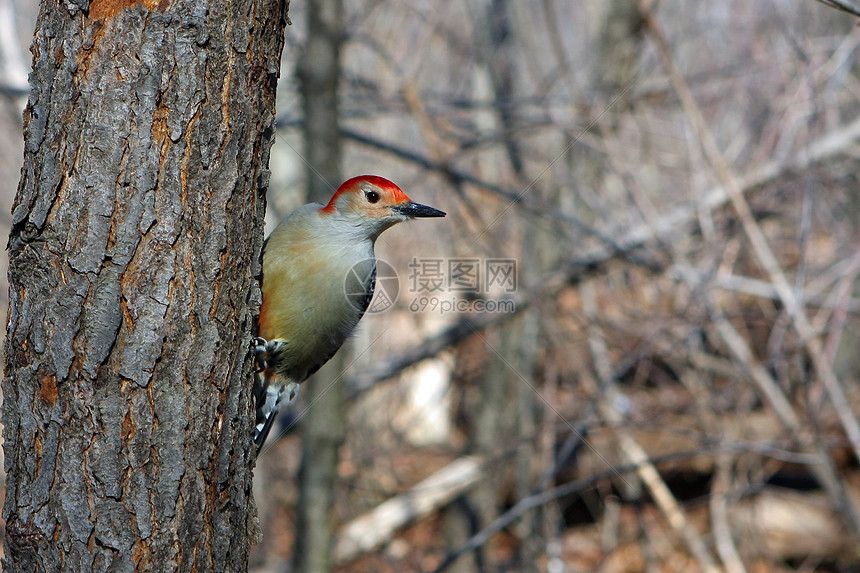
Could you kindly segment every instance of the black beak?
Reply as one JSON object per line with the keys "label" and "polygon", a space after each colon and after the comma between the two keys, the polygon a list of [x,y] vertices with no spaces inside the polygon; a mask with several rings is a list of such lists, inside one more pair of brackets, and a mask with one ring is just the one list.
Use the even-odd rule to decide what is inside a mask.
{"label": "black beak", "polygon": [[411,202],[400,205],[393,206],[392,209],[410,218],[420,218],[445,217],[447,213],[429,206]]}

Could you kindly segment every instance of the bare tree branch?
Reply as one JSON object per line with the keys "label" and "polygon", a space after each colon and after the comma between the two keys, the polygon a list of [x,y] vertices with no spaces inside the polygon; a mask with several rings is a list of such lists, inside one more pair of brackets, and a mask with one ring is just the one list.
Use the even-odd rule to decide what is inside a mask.
{"label": "bare tree branch", "polygon": [[818,2],[841,11],[860,17],[860,3],[856,2],[853,0],[817,0]]}
{"label": "bare tree branch", "polygon": [[482,472],[482,459],[471,456],[457,459],[429,477],[415,485],[407,492],[392,498],[379,505],[371,511],[353,520],[341,529],[334,551],[335,562],[342,564],[348,562],[361,554],[375,549],[391,538],[395,531],[412,521],[426,516],[479,482]]}

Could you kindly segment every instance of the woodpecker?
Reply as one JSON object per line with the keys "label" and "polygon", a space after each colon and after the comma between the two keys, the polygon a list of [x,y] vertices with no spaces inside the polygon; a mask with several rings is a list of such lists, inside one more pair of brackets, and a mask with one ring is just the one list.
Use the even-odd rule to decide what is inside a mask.
{"label": "woodpecker", "polygon": [[415,218],[444,217],[446,212],[413,202],[396,184],[380,176],[364,175],[347,180],[339,187],[327,205],[312,203],[296,209],[283,220],[264,243],[262,258],[262,304],[260,309],[258,337],[254,339],[259,368],[255,377],[256,423],[253,439],[259,451],[266,439],[283,399],[294,400],[301,384],[333,356],[356,327],[373,297],[376,279],[375,241],[383,231],[398,223]]}

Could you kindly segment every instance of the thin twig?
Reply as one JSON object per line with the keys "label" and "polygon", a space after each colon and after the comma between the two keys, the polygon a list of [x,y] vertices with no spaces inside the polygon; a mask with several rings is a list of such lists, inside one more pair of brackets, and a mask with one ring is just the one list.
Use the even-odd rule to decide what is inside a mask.
{"label": "thin twig", "polygon": [[722,562],[725,566],[726,573],[747,573],[734,541],[729,523],[727,512],[727,502],[731,471],[731,459],[729,455],[723,454],[717,457],[717,471],[712,483],[710,503],[710,513],[715,546]]}
{"label": "thin twig", "polygon": [[860,17],[860,4],[852,0],[816,0],[819,2],[835,9]]}

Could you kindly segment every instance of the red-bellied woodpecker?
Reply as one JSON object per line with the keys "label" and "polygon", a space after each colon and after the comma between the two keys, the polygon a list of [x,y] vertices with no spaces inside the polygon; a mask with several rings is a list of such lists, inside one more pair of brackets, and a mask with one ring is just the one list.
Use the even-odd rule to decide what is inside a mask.
{"label": "red-bellied woodpecker", "polygon": [[382,177],[367,175],[349,179],[340,186],[326,206],[315,203],[302,206],[287,216],[269,237],[263,247],[262,303],[259,320],[259,338],[254,339],[261,369],[255,378],[256,422],[253,439],[259,449],[265,441],[284,398],[294,399],[301,384],[332,357],[355,328],[371,301],[376,281],[375,241],[382,232],[399,222],[422,217],[444,217],[445,212],[413,202],[397,185]]}

